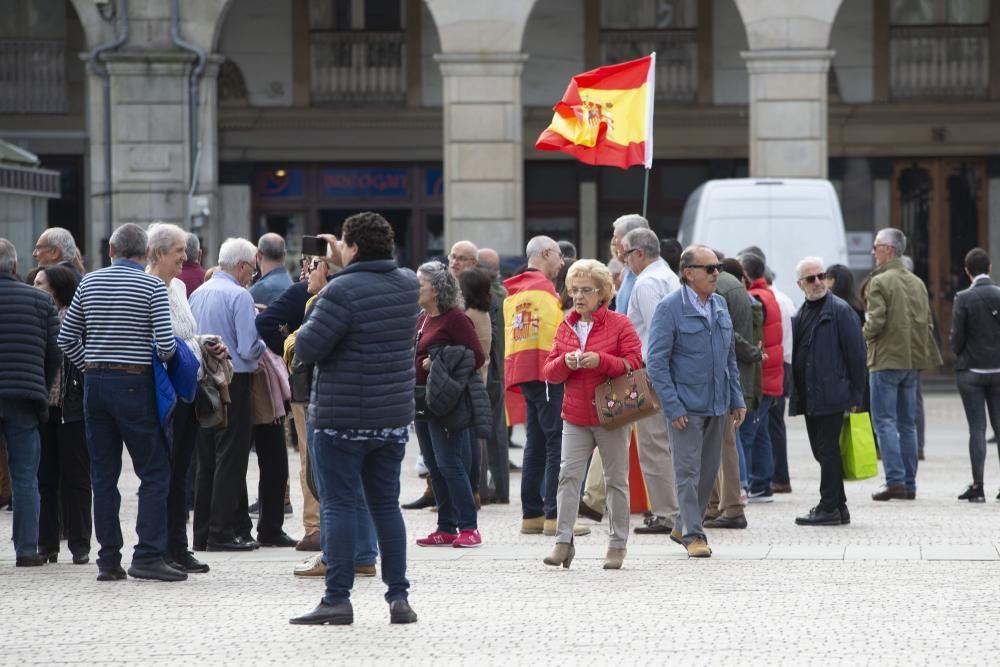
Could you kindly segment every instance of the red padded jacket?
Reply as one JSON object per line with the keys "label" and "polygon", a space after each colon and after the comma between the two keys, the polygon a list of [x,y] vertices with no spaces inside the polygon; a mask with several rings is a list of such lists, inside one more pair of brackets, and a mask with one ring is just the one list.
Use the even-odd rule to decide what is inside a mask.
{"label": "red padded jacket", "polygon": [[767,358],[762,365],[762,384],[763,394],[767,396],[779,396],[783,394],[784,364],[783,347],[782,343],[783,337],[780,308],[771,289],[764,278],[758,278],[752,282],[749,290],[750,294],[759,299],[764,306],[765,318],[763,333],[763,345]]}
{"label": "red padded jacket", "polygon": [[617,377],[625,374],[626,368],[623,359],[634,369],[642,367],[641,342],[630,320],[625,315],[608,310],[604,304],[593,314],[593,326],[588,336],[584,352],[596,352],[601,357],[597,368],[572,370],[566,365],[564,359],[565,353],[580,350],[579,339],[573,327],[581,317],[573,310],[558,327],[552,348],[545,362],[544,371],[545,380],[550,383],[565,383],[565,388],[561,415],[564,420],[577,426],[595,426],[600,424],[593,400],[595,388],[609,377]]}

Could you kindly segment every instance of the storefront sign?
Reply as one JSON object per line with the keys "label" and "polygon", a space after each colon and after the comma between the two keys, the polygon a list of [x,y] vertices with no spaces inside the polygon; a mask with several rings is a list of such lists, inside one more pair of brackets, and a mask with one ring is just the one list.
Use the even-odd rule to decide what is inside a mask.
{"label": "storefront sign", "polygon": [[410,199],[410,170],[406,168],[326,168],[321,170],[320,181],[321,196],[326,199],[357,199],[361,198],[382,199]]}
{"label": "storefront sign", "polygon": [[441,197],[443,193],[443,169],[440,167],[428,167],[425,171],[425,197],[429,199],[437,199]]}
{"label": "storefront sign", "polygon": [[258,172],[256,183],[258,197],[265,199],[290,199],[303,197],[305,193],[305,175],[302,169],[280,169]]}

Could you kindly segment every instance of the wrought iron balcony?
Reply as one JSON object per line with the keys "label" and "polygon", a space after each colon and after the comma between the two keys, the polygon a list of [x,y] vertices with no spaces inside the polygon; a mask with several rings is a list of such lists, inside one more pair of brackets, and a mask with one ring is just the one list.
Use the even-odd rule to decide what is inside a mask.
{"label": "wrought iron balcony", "polygon": [[942,26],[892,27],[890,35],[890,83],[892,97],[898,99],[927,98],[985,98],[989,96],[989,26]]}
{"label": "wrought iron balcony", "polygon": [[696,101],[698,84],[697,49],[697,30],[603,30],[601,34],[602,48],[602,63],[607,64],[618,63],[646,56],[655,50],[656,54],[656,100],[661,101],[692,103]]}
{"label": "wrought iron balcony", "polygon": [[65,113],[67,109],[66,74],[66,64],[64,42],[57,40],[22,40],[0,39],[0,113]]}
{"label": "wrought iron balcony", "polygon": [[311,97],[314,104],[388,103],[403,102],[406,96],[406,69],[403,32],[387,32],[346,31],[342,32],[311,32]]}

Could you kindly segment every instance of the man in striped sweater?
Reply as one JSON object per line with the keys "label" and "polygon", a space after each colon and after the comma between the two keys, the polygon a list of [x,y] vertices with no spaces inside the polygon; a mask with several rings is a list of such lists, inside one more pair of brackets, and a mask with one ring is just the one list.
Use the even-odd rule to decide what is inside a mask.
{"label": "man in striped sweater", "polygon": [[152,369],[153,349],[164,362],[176,353],[166,288],[161,279],[143,272],[148,237],[140,226],[128,223],[115,230],[109,242],[112,266],[85,275],[64,318],[57,342],[67,357],[85,373],[85,416],[87,441],[91,462],[95,534],[101,546],[97,562],[100,582],[126,579],[121,563],[123,540],[119,516],[120,498],[117,486],[122,464],[122,442],[127,448],[140,481],[138,515],[135,529],[139,539],[134,551],[128,574],[136,578],[175,581],[186,579],[188,575],[167,565],[162,558],[166,548],[169,448],[159,423]]}

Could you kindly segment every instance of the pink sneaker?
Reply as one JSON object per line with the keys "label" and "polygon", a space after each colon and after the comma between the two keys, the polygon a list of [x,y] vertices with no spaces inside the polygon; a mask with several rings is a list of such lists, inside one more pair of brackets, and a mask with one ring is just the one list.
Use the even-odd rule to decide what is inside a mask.
{"label": "pink sneaker", "polygon": [[416,539],[416,545],[423,547],[445,547],[450,546],[457,541],[457,535],[441,531],[436,531],[423,538]]}
{"label": "pink sneaker", "polygon": [[465,529],[460,531],[458,537],[452,542],[452,546],[458,548],[472,548],[480,546],[482,543],[482,539],[478,530],[474,529]]}

